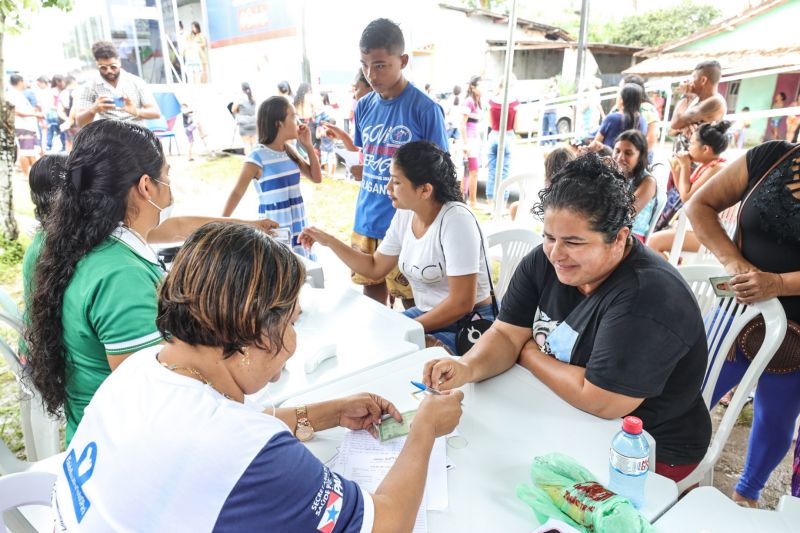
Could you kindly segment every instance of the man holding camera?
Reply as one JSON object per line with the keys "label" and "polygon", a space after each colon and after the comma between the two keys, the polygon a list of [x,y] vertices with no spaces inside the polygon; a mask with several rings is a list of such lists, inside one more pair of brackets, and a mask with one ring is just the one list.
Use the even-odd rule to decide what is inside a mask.
{"label": "man holding camera", "polygon": [[160,117],[160,111],[144,80],[122,69],[117,51],[112,43],[105,41],[98,41],[91,47],[100,76],[88,82],[79,94],[76,102],[77,112],[76,116],[78,125],[83,126],[95,120],[106,119],[114,119],[133,123],[145,127],[144,119],[152,119]]}

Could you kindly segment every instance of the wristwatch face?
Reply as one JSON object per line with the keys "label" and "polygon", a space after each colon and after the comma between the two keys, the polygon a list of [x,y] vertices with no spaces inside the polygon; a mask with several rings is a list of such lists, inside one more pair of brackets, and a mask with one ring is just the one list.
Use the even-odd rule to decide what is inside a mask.
{"label": "wristwatch face", "polygon": [[295,434],[297,439],[303,442],[309,441],[313,438],[314,434],[313,428],[309,425],[305,425],[298,423]]}

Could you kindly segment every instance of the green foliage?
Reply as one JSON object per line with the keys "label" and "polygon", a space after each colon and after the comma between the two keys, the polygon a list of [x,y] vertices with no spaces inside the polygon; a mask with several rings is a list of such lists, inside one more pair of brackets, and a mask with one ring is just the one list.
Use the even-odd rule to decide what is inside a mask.
{"label": "green foliage", "polygon": [[607,41],[616,44],[645,47],[657,46],[692,34],[708,26],[721,15],[721,11],[712,5],[702,4],[696,4],[691,0],[684,0],[681,4],[676,6],[652,11],[639,15],[626,17],[617,24],[610,24],[603,30],[607,35]]}
{"label": "green foliage", "polygon": [[42,7],[55,7],[66,11],[71,9],[73,5],[73,0],[0,0],[0,33],[16,34],[20,32],[24,27],[22,15],[26,12],[34,11]]}
{"label": "green foliage", "polygon": [[24,249],[21,243],[17,240],[10,240],[4,235],[0,234],[0,267],[11,267],[21,264],[24,253]]}

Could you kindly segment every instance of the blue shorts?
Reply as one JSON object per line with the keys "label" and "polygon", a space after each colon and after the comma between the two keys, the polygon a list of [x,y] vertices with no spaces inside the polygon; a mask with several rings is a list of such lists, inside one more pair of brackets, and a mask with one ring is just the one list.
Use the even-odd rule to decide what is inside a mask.
{"label": "blue shorts", "polygon": [[[462,318],[445,327],[435,331],[425,333],[434,337],[448,347],[452,354],[458,355],[456,347],[456,336],[458,332],[458,325]],[[479,313],[482,318],[493,321],[496,319],[491,304],[486,304],[475,308],[464,317],[471,316],[475,313]],[[410,318],[416,318],[426,313],[415,306],[402,313]]]}

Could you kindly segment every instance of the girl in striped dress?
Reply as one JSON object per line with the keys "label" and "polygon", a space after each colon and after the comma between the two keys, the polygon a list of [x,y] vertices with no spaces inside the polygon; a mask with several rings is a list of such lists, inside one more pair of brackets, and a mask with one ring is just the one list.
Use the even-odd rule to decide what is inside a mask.
{"label": "girl in striped dress", "polygon": [[[258,143],[246,159],[237,182],[224,207],[223,216],[231,216],[245,192],[251,180],[259,197],[259,218],[269,218],[275,221],[288,232],[293,249],[302,255],[306,255],[296,238],[307,224],[306,214],[300,188],[300,175],[304,175],[316,184],[322,182],[320,162],[313,148],[310,131],[307,126],[299,124],[294,106],[285,97],[275,96],[264,101],[258,109],[257,118]],[[298,141],[309,156],[308,162],[300,156],[294,146],[294,140]]]}

